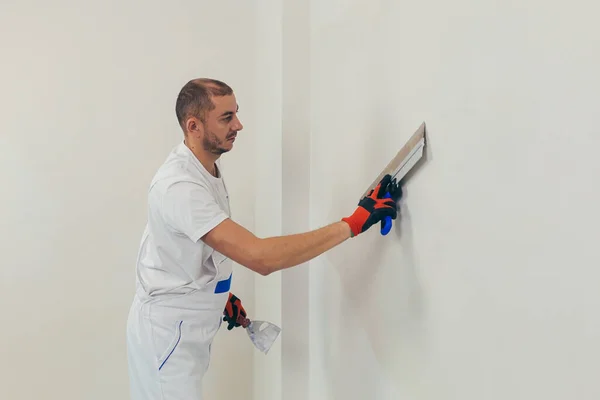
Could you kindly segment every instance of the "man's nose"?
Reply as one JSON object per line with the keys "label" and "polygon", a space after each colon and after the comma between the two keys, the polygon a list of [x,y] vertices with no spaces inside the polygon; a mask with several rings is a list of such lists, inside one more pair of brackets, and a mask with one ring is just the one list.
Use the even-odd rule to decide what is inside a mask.
{"label": "man's nose", "polygon": [[237,116],[235,118],[234,129],[237,131],[241,131],[243,128],[243,126],[241,122]]}

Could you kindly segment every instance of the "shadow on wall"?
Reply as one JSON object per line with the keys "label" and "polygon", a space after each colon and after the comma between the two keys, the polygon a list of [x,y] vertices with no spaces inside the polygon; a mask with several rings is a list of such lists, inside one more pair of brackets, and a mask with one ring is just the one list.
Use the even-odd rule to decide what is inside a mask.
{"label": "shadow on wall", "polygon": [[[339,319],[341,326],[328,326],[328,346],[335,348],[328,353],[335,356],[326,360],[331,375],[330,391],[335,394],[334,398],[376,398],[380,396],[419,393],[427,389],[421,371],[422,363],[427,361],[426,305],[424,292],[418,276],[419,256],[416,250],[413,223],[411,216],[409,191],[404,184],[404,195],[399,204],[399,218],[394,223],[394,227],[387,236],[381,236],[380,225],[373,226],[369,231],[346,242],[325,255],[326,260],[333,268],[340,286],[339,298],[327,299],[339,305]],[[423,164],[431,160],[431,150],[428,142],[424,156],[408,175],[406,179],[414,179],[423,168]],[[344,201],[339,193],[332,200],[335,205]]]}

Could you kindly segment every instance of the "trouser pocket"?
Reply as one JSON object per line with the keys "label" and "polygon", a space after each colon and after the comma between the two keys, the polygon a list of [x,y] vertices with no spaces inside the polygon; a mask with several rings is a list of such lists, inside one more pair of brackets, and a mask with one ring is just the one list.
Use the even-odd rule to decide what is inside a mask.
{"label": "trouser pocket", "polygon": [[161,370],[168,362],[173,353],[175,352],[182,339],[182,327],[183,321],[180,320],[176,322],[174,329],[172,337],[167,347],[159,358],[158,363],[158,369]]}

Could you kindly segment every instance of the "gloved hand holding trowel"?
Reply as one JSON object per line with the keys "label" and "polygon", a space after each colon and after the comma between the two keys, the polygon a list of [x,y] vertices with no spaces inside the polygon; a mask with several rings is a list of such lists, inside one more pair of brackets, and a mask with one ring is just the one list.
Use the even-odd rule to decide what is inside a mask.
{"label": "gloved hand holding trowel", "polygon": [[[250,339],[257,349],[258,349],[266,355],[282,330],[279,327],[269,322],[256,320],[252,321],[247,318],[247,314],[239,299],[230,292],[229,298],[224,311],[224,316],[223,320],[228,323],[227,329],[231,330],[235,327],[242,326],[246,331]],[[262,324],[267,326],[261,330]]]}

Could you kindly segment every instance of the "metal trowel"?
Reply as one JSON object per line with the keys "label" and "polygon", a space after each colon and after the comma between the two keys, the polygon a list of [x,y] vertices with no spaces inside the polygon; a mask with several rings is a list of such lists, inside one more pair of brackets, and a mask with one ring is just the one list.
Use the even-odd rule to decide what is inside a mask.
{"label": "metal trowel", "polygon": [[240,325],[245,328],[250,339],[256,348],[266,355],[281,332],[281,328],[270,322],[257,320],[251,320],[240,315],[237,320]]}
{"label": "metal trowel", "polygon": [[[386,166],[364,192],[362,197],[367,196],[370,191],[374,189],[385,175],[390,174],[393,182],[399,185],[401,181],[416,164],[422,158],[425,144],[426,125],[424,121],[403,147],[397,153],[391,161]],[[391,216],[381,221],[381,235],[387,235],[391,229],[392,223]],[[385,197],[391,198],[395,201],[398,201],[388,192]]]}

